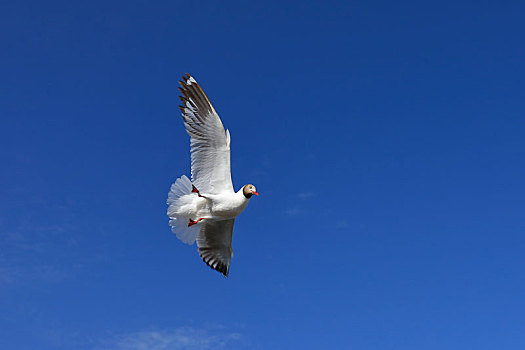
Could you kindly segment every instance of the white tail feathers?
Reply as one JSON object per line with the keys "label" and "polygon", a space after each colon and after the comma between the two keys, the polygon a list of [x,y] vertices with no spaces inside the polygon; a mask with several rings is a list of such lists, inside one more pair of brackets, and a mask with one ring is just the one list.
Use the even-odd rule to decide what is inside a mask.
{"label": "white tail feathers", "polygon": [[[171,186],[170,191],[168,195],[167,204],[171,206],[175,202],[181,197],[187,194],[192,194],[192,184],[186,175],[182,175],[181,178],[177,179]],[[169,216],[169,209],[168,214]]]}
{"label": "white tail feathers", "polygon": [[195,206],[194,202],[197,197],[196,194],[192,194],[192,182],[184,175],[172,184],[167,201],[168,206],[167,214],[170,219],[169,224],[173,233],[183,242],[190,245],[194,243],[200,230],[200,225],[194,225],[188,228],[188,223]]}

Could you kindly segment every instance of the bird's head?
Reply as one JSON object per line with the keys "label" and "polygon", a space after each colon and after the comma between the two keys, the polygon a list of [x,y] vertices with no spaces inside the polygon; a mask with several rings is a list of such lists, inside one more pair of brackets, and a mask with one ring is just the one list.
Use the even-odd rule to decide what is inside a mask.
{"label": "bird's head", "polygon": [[258,196],[259,194],[257,191],[255,186],[251,184],[248,184],[243,187],[243,193],[246,198],[251,198],[254,194]]}

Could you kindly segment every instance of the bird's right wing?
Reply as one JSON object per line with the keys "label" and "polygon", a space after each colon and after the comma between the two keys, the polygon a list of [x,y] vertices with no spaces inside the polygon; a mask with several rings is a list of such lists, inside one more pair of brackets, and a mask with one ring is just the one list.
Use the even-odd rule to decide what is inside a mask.
{"label": "bird's right wing", "polygon": [[230,157],[230,137],[229,132],[225,130],[223,125],[211,102],[195,79],[187,73],[180,82],[181,86],[179,90],[183,96],[179,96],[182,104],[180,107],[187,132],[191,138],[191,170],[192,182],[200,192],[214,194],[226,192],[234,192],[231,178]]}
{"label": "bird's right wing", "polygon": [[232,245],[232,237],[234,222],[235,219],[223,220],[218,220],[206,219],[200,224],[202,227],[197,238],[198,252],[205,263],[212,268],[220,272],[227,277],[229,272],[229,266],[233,252]]}

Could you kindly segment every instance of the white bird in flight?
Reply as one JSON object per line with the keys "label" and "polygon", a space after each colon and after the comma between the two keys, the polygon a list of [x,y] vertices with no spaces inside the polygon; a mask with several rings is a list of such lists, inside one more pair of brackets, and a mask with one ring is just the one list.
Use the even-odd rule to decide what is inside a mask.
{"label": "white bird in flight", "polygon": [[248,184],[235,193],[231,178],[230,155],[230,134],[224,127],[209,99],[195,79],[186,73],[180,82],[181,102],[180,108],[186,130],[190,136],[191,154],[191,182],[184,174],[172,184],[167,200],[168,208],[167,212],[171,229],[182,242],[192,245],[196,240],[200,256],[207,265],[227,276],[232,254],[232,235],[235,218],[246,208],[252,195],[259,195],[254,185]]}

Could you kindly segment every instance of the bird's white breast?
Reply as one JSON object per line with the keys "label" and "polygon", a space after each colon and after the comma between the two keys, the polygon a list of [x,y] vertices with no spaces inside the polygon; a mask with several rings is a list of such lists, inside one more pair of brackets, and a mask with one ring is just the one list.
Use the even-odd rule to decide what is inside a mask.
{"label": "bird's white breast", "polygon": [[214,218],[227,219],[235,218],[237,216],[244,210],[249,202],[249,199],[244,196],[242,190],[236,193],[231,193],[216,195],[212,196],[210,205],[210,213]]}

